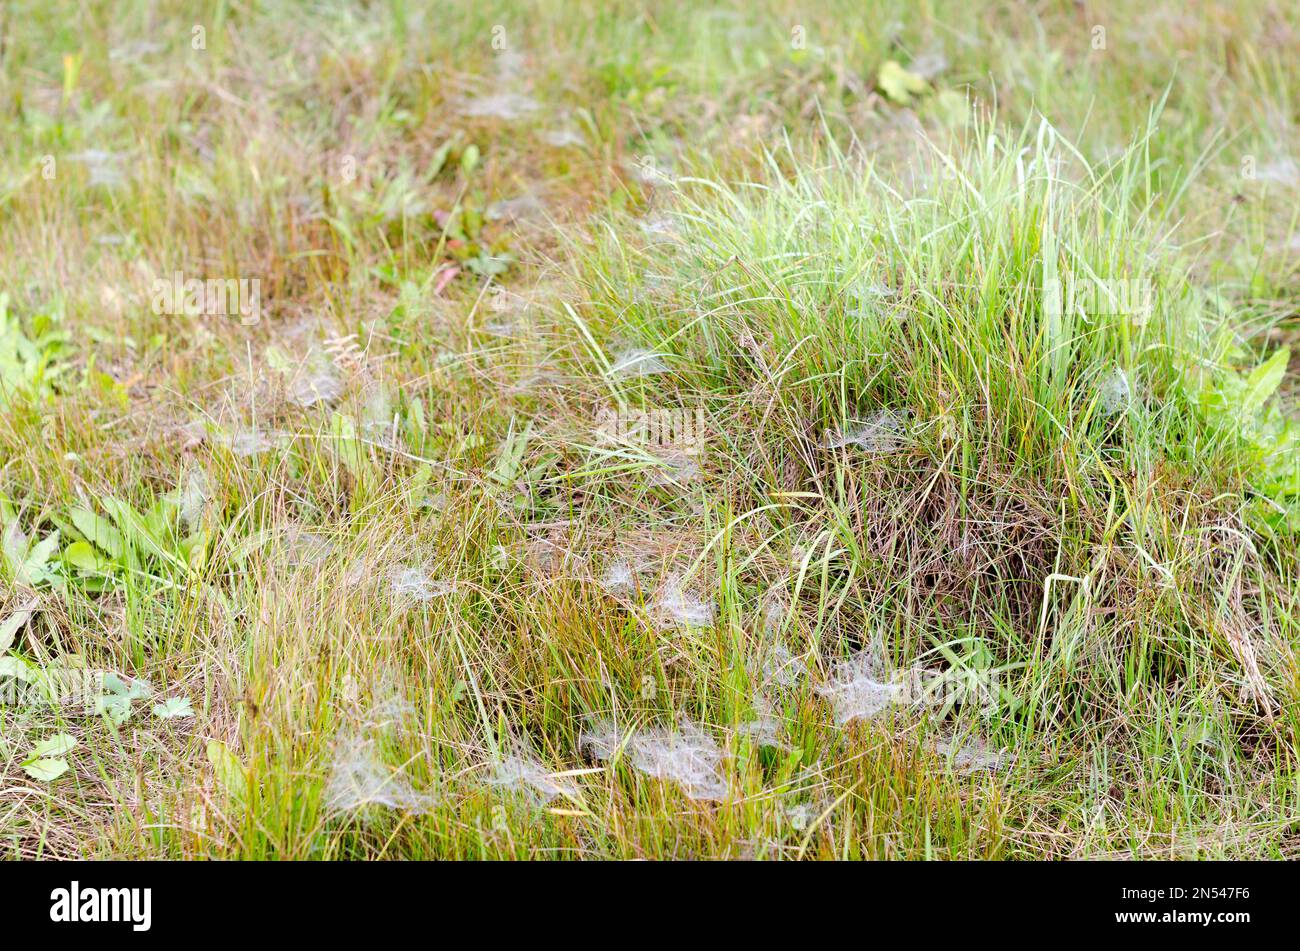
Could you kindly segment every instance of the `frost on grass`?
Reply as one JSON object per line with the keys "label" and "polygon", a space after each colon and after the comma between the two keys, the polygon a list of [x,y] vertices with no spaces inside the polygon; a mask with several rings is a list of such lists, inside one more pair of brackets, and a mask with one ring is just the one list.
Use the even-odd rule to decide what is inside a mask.
{"label": "frost on grass", "polygon": [[599,580],[600,586],[611,593],[620,594],[627,594],[635,591],[636,585],[635,574],[630,564],[624,561],[619,561],[609,566]]}
{"label": "frost on grass", "polygon": [[698,460],[693,453],[680,450],[669,450],[657,456],[657,464],[648,470],[648,484],[655,486],[673,486],[682,487],[699,481],[703,473]]}
{"label": "frost on grass", "polygon": [[1290,157],[1286,157],[1260,166],[1256,169],[1256,178],[1261,181],[1271,182],[1294,186],[1300,184],[1300,164]]}
{"label": "frost on grass", "polygon": [[654,156],[645,156],[639,160],[625,163],[625,167],[635,180],[643,184],[655,186],[672,185],[675,180],[672,170],[673,163],[669,160],[660,159]]}
{"label": "frost on grass", "polygon": [[499,286],[493,288],[483,296],[483,305],[485,309],[497,314],[513,314],[528,309],[532,302],[531,296]]}
{"label": "frost on grass", "polygon": [[177,497],[180,518],[191,531],[197,526],[207,508],[212,493],[210,483],[206,474],[202,469],[194,467],[187,472],[179,488]]}
{"label": "frost on grass", "polygon": [[[488,310],[499,316],[482,324],[480,330],[485,333],[495,336],[509,338],[515,338],[529,331],[530,326],[526,316],[528,312],[526,306],[520,306],[516,309],[509,309],[508,305],[502,300],[498,300],[494,305],[489,305]],[[496,298],[505,298],[505,294],[497,294]],[[514,297],[518,295],[508,295]]]}
{"label": "frost on grass", "polygon": [[[417,790],[403,767],[391,765],[387,758],[394,744],[390,741],[405,731],[414,714],[414,709],[400,691],[386,681],[377,688],[375,700],[368,709],[354,713],[336,735],[333,746],[330,772],[324,791],[324,803],[327,811],[333,813],[358,813],[364,817],[379,807],[416,813],[428,812],[436,803],[434,794]],[[340,694],[350,703],[355,703],[357,684],[347,675]]]}
{"label": "frost on grass", "polygon": [[303,566],[320,564],[334,551],[334,544],[329,538],[291,521],[282,528],[281,537],[285,552],[285,561],[291,566]]}
{"label": "frost on grass", "polygon": [[495,69],[498,79],[503,83],[512,83],[521,79],[525,70],[526,64],[525,57],[517,51],[511,50],[503,50],[495,53]]}
{"label": "frost on grass", "polygon": [[298,372],[294,374],[290,384],[290,398],[300,406],[307,408],[317,404],[328,404],[336,401],[341,396],[343,388],[335,364],[323,352],[313,350]]}
{"label": "frost on grass", "polygon": [[740,725],[739,732],[750,739],[755,745],[789,750],[789,744],[783,740],[784,722],[782,717],[776,713],[776,704],[766,693],[758,692],[753,697],[752,704],[755,714],[754,719]]}
{"label": "frost on grass", "polygon": [[783,722],[776,712],[777,702],[773,697],[797,685],[800,680],[808,675],[808,669],[803,660],[794,656],[780,639],[780,627],[790,608],[784,594],[771,591],[765,598],[762,637],[756,655],[747,665],[756,684],[752,702],[756,719],[741,726],[740,732],[759,745],[788,749],[789,745],[782,740]]}
{"label": "frost on grass", "polygon": [[435,598],[446,596],[455,590],[454,583],[433,578],[424,566],[416,564],[395,564],[387,562],[382,558],[363,555],[350,562],[343,577],[345,587],[355,588],[368,593],[375,592],[386,596],[399,607],[409,608],[418,603],[428,602]]}
{"label": "frost on grass", "polygon": [[1113,416],[1127,409],[1132,399],[1132,393],[1129,378],[1122,369],[1116,367],[1109,376],[1102,381],[1098,394],[1098,401],[1100,412],[1107,417]]}
{"label": "frost on grass", "polygon": [[363,812],[378,807],[417,813],[427,812],[435,802],[431,794],[419,792],[400,768],[388,766],[381,754],[381,739],[364,731],[349,731],[335,741],[331,773],[325,789],[325,805],[330,812]]}
{"label": "frost on grass", "polygon": [[180,442],[180,448],[184,451],[192,450],[206,442],[209,437],[209,425],[207,421],[202,419],[196,419],[185,423],[174,426],[172,430],[175,436]]}
{"label": "frost on grass", "polygon": [[529,526],[525,529],[529,534],[524,553],[524,561],[530,569],[544,577],[554,577],[561,574],[568,574],[586,564],[587,556],[573,548],[572,540],[567,534],[550,526]]}
{"label": "frost on grass", "polygon": [[543,133],[542,137],[546,144],[556,148],[580,147],[586,144],[586,139],[572,127],[563,127],[547,130]]}
{"label": "frost on grass", "polygon": [[274,443],[270,436],[257,429],[242,429],[230,433],[224,439],[231,452],[237,456],[245,458],[255,456],[268,451],[273,447]]}
{"label": "frost on grass", "polygon": [[817,816],[817,806],[811,802],[799,802],[787,805],[783,810],[787,821],[795,832],[805,832]]}
{"label": "frost on grass", "polygon": [[801,678],[808,676],[808,668],[803,660],[794,656],[784,644],[779,641],[774,641],[763,648],[761,656],[761,678],[763,683],[784,687],[794,687]]}
{"label": "frost on grass", "polygon": [[112,188],[121,184],[123,180],[121,168],[121,154],[97,149],[92,149],[68,156],[69,160],[82,165],[87,169],[89,185]]}
{"label": "frost on grass", "polygon": [[903,685],[887,682],[884,666],[873,651],[864,650],[848,659],[836,664],[827,683],[814,689],[831,703],[837,723],[843,725],[858,719],[871,719],[902,698]]}
{"label": "frost on grass", "polygon": [[784,593],[777,588],[765,595],[762,608],[762,634],[757,656],[758,676],[759,682],[764,686],[792,687],[809,673],[806,663],[801,658],[795,657],[780,639],[781,630],[791,612],[791,606]]}
{"label": "frost on grass", "polygon": [[889,410],[881,410],[859,426],[847,428],[842,432],[828,434],[822,443],[823,448],[836,449],[852,445],[870,453],[888,453],[898,451],[905,447],[907,414],[899,414]]}
{"label": "frost on grass", "polygon": [[1010,763],[1011,754],[1004,750],[990,750],[986,741],[981,738],[975,738],[962,743],[950,738],[942,738],[934,741],[934,749],[936,753],[945,758],[955,771],[963,773],[985,770],[1000,770]]}
{"label": "frost on grass", "polygon": [[452,583],[433,579],[422,567],[398,566],[389,571],[389,588],[392,595],[400,599],[421,602],[427,602],[436,597],[444,596],[455,590]]}
{"label": "frost on grass", "polygon": [[875,313],[877,308],[886,302],[897,297],[896,292],[882,284],[873,284],[864,281],[860,281],[846,288],[845,294],[851,303],[847,310],[848,315],[856,317],[864,317]]}
{"label": "frost on grass", "polygon": [[656,215],[643,219],[639,224],[641,230],[649,238],[655,241],[664,242],[676,241],[680,236],[672,218],[665,215]]}
{"label": "frost on grass", "polygon": [[533,313],[537,305],[537,292],[519,292],[498,287],[484,295],[481,309],[494,316],[480,327],[483,332],[502,337],[515,337],[530,331]]}
{"label": "frost on grass", "polygon": [[462,103],[460,110],[461,116],[477,118],[496,118],[508,121],[517,120],[538,110],[541,105],[534,99],[521,93],[511,92],[502,92],[469,99]]}
{"label": "frost on grass", "polygon": [[543,220],[546,215],[546,206],[536,195],[527,193],[514,198],[499,200],[488,206],[484,216],[490,221],[525,222]]}
{"label": "frost on grass", "polygon": [[163,51],[166,47],[165,44],[151,41],[139,40],[115,46],[110,51],[109,57],[112,62],[131,63]]}
{"label": "frost on grass", "polygon": [[949,62],[946,56],[940,51],[928,51],[916,57],[909,65],[908,70],[926,80],[931,80],[947,70],[949,66]]}
{"label": "frost on grass", "polygon": [[676,731],[658,727],[647,729],[625,738],[611,722],[601,721],[591,724],[579,736],[579,747],[585,754],[598,761],[610,761],[621,747],[624,756],[634,769],[660,780],[676,783],[690,799],[701,801],[717,801],[727,798],[729,786],[721,771],[724,753],[709,735],[691,721],[682,719]]}
{"label": "frost on grass", "polygon": [[403,442],[399,417],[391,388],[387,383],[379,382],[368,386],[363,394],[364,399],[356,421],[357,428],[364,440],[378,447],[391,450],[401,450]]}
{"label": "frost on grass", "polygon": [[680,575],[674,574],[667,579],[658,592],[653,604],[653,616],[657,622],[666,626],[693,627],[707,627],[713,623],[714,615],[714,606],[684,588],[684,582]]}
{"label": "frost on grass", "polygon": [[668,372],[670,368],[652,351],[641,349],[629,349],[618,354],[609,372],[611,376],[636,377],[660,374]]}
{"label": "frost on grass", "polygon": [[486,780],[488,784],[513,792],[523,793],[536,802],[545,804],[560,796],[575,794],[573,788],[555,778],[553,772],[533,756],[525,753],[515,753],[502,758],[493,765],[492,775]]}

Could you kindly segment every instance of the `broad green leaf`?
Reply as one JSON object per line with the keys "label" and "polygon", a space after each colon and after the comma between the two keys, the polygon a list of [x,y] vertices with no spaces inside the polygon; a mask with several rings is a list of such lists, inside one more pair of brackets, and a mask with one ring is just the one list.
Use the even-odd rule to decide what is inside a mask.
{"label": "broad green leaf", "polygon": [[393,425],[395,413],[393,398],[392,394],[387,386],[381,384],[369,396],[360,415],[360,424],[362,432],[366,434],[388,431]]}
{"label": "broad green leaf", "polygon": [[509,432],[502,444],[496,465],[490,476],[499,486],[505,488],[513,485],[519,476],[522,463],[532,431],[532,420],[528,422],[522,431],[515,431],[515,422],[512,418]]}
{"label": "broad green leaf", "polygon": [[358,438],[355,422],[351,416],[334,413],[331,419],[331,432],[334,442],[334,447],[339,459],[352,476],[360,481],[366,475],[369,458],[361,442]]}
{"label": "broad green leaf", "polygon": [[25,559],[24,568],[31,576],[42,572],[50,558],[57,549],[59,541],[59,532],[55,531],[38,543],[32,546]]}
{"label": "broad green leaf", "polygon": [[179,718],[187,718],[195,715],[190,700],[184,697],[172,697],[153,707],[153,713],[157,716],[164,719]]}
{"label": "broad green leaf", "polygon": [[24,682],[31,682],[33,675],[32,667],[20,658],[12,656],[2,656],[0,660],[0,676],[8,676]]}
{"label": "broad green leaf", "polygon": [[15,574],[25,562],[29,547],[29,540],[21,528],[16,517],[7,515],[3,533],[0,537],[0,549],[3,553],[6,562]]}
{"label": "broad green leaf", "polygon": [[480,433],[475,432],[468,434],[458,441],[454,449],[453,453],[457,458],[486,444],[486,438]]}
{"label": "broad green leaf", "polygon": [[95,713],[105,717],[116,726],[120,726],[129,720],[132,713],[132,705],[130,699],[124,696],[112,695],[106,695],[97,699],[95,706]]}
{"label": "broad green leaf", "polygon": [[484,253],[468,260],[466,265],[470,271],[482,277],[494,277],[506,273],[514,261],[514,257],[507,253],[488,254]]}
{"label": "broad green leaf", "polygon": [[97,699],[95,706],[95,712],[106,717],[113,723],[120,726],[130,718],[133,712],[133,700],[148,698],[152,692],[148,682],[137,679],[125,680],[116,673],[106,672],[103,678],[104,695]]}
{"label": "broad green leaf", "polygon": [[480,153],[476,145],[471,144],[462,151],[460,164],[463,172],[468,176],[479,163]]}
{"label": "broad green leaf", "polygon": [[970,107],[966,96],[961,93],[951,89],[944,89],[928,102],[928,114],[934,116],[943,125],[949,128],[963,128],[970,124]]}
{"label": "broad green leaf", "polygon": [[266,348],[265,355],[268,365],[275,371],[284,373],[291,372],[295,369],[295,364],[284,351],[280,347],[273,345]]}
{"label": "broad green leaf", "polygon": [[51,782],[57,779],[65,773],[69,767],[66,760],[55,758],[33,760],[22,764],[22,769],[34,779],[44,782]]}
{"label": "broad green leaf", "polygon": [[126,550],[125,542],[120,532],[107,520],[86,509],[77,507],[71,510],[70,517],[79,532],[96,546],[107,552],[116,560],[122,560]]}
{"label": "broad green leaf", "polygon": [[65,563],[81,570],[96,573],[106,573],[112,568],[113,562],[104,556],[93,546],[86,542],[75,542],[64,550],[62,558]]}
{"label": "broad green leaf", "polygon": [[175,503],[163,497],[156,502],[143,517],[143,526],[145,531],[151,539],[158,540],[164,537],[173,520],[176,513]]}
{"label": "broad green leaf", "polygon": [[928,83],[920,76],[905,69],[895,60],[887,60],[880,68],[877,78],[877,85],[881,92],[892,102],[898,105],[908,105],[914,95],[920,95],[929,89]]}
{"label": "broad green leaf", "polygon": [[129,700],[146,699],[151,695],[152,689],[148,682],[137,678],[126,680],[112,671],[105,674],[103,682],[104,688],[114,695],[124,697]]}
{"label": "broad green leaf", "polygon": [[59,733],[51,736],[39,742],[33,747],[30,758],[34,760],[45,757],[62,757],[78,745],[78,739],[66,733]]}
{"label": "broad green leaf", "polygon": [[222,741],[212,740],[207,743],[207,756],[214,769],[214,773],[219,784],[228,794],[237,799],[245,799],[248,791],[248,780],[246,771],[240,762]]}
{"label": "broad green leaf", "polygon": [[407,419],[408,425],[412,432],[420,437],[427,433],[427,428],[423,401],[418,398],[413,398],[408,405]]}
{"label": "broad green leaf", "polygon": [[428,486],[431,480],[433,473],[432,467],[424,463],[407,479],[403,488],[407,498],[412,505],[418,505],[422,499],[427,497]]}
{"label": "broad green leaf", "polygon": [[1248,415],[1252,415],[1260,410],[1281,384],[1288,365],[1290,354],[1289,348],[1282,347],[1272,357],[1256,368],[1247,376],[1245,391],[1242,397],[1242,409]]}
{"label": "broad green leaf", "polygon": [[[171,557],[169,552],[165,550],[159,537],[152,533],[147,519],[131,505],[123,500],[111,496],[103,499],[101,503],[108,512],[124,537],[130,540],[138,551],[150,552],[164,558]],[[129,564],[134,563],[131,557],[133,553],[130,548],[124,548],[123,555],[115,556]]]}
{"label": "broad green leaf", "polygon": [[455,141],[455,137],[443,143],[434,153],[430,161],[429,167],[426,172],[426,178],[430,181],[438,175],[442,170],[452,147]]}
{"label": "broad green leaf", "polygon": [[38,600],[34,598],[28,600],[0,624],[0,653],[7,651],[13,643],[19,630],[23,627],[34,613],[38,604]]}

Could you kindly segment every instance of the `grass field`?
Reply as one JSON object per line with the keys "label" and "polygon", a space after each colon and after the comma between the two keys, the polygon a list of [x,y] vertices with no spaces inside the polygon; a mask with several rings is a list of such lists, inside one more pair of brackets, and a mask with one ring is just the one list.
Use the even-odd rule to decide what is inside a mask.
{"label": "grass field", "polygon": [[558,2],[14,0],[0,10],[0,853],[12,858],[1286,858],[1300,855],[1300,359],[1290,356],[1300,333],[1300,6],[1276,1],[1122,2]]}

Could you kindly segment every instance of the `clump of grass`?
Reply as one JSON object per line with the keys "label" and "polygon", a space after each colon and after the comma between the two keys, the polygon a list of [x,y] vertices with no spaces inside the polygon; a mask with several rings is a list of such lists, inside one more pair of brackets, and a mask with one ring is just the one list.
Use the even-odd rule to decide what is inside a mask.
{"label": "clump of grass", "polygon": [[[1136,767],[1167,723],[1204,723],[1226,758],[1200,767],[1227,776],[1289,755],[1295,715],[1295,527],[1258,518],[1261,510],[1296,505],[1286,490],[1272,496],[1239,431],[1204,410],[1204,381],[1265,361],[1240,347],[1251,328],[1189,279],[1196,262],[1179,243],[1169,193],[1156,189],[1140,143],[1104,168],[1091,165],[1044,121],[1012,137],[984,127],[946,149],[932,144],[923,174],[829,148],[816,157],[771,154],[762,182],[728,182],[706,174],[678,179],[671,211],[678,240],[640,244],[614,236],[586,259],[593,304],[578,319],[587,352],[604,336],[657,354],[669,372],[638,383],[643,399],[663,405],[704,404],[746,435],[720,447],[720,467],[740,510],[759,512],[774,535],[813,535],[823,547],[793,579],[797,594],[821,603],[817,629],[831,629],[826,613],[839,613],[849,634],[821,642],[830,659],[882,632],[894,662],[1004,671],[1007,694],[994,719],[1009,745],[1041,758],[1108,744]],[[1068,290],[1102,288],[1093,298]]]}

